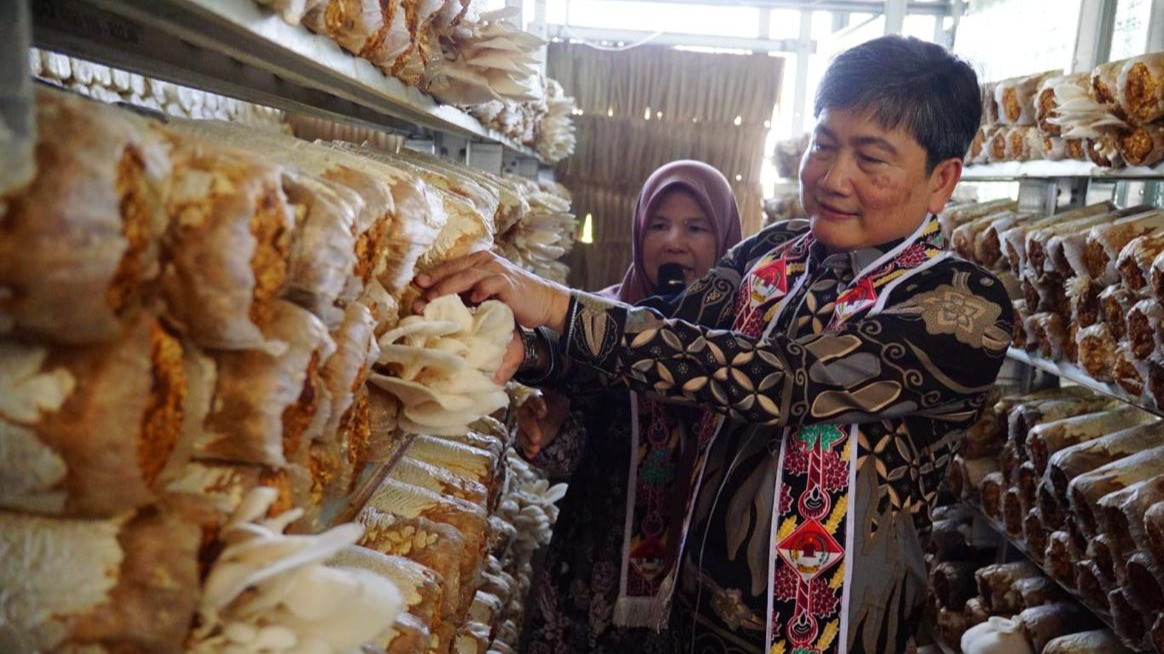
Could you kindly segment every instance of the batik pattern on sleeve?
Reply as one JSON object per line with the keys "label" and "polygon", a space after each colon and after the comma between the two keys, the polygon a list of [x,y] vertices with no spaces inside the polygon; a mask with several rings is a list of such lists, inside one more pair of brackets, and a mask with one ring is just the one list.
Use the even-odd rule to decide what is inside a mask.
{"label": "batik pattern on sleeve", "polygon": [[964,404],[966,398],[991,386],[1010,339],[1011,312],[1005,291],[996,279],[969,264],[953,261],[920,273],[897,289],[884,310],[873,317],[854,320],[835,330],[792,341],[776,333],[763,343],[727,330],[711,329],[663,317],[647,309],[630,308],[578,293],[572,303],[565,354],[612,375],[624,377],[632,388],[700,403],[741,422],[774,425],[821,422],[848,423],[926,413],[947,413]]}

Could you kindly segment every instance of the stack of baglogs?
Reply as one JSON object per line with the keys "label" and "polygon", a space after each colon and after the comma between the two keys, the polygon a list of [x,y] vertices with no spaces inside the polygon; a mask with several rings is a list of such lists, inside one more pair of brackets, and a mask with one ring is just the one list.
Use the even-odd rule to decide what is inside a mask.
{"label": "stack of baglogs", "polygon": [[519,142],[536,148],[540,156],[547,162],[558,162],[573,153],[576,143],[575,130],[572,117],[576,107],[574,99],[568,96],[557,81],[539,76],[544,88],[543,95],[529,102],[517,103],[495,99],[464,107],[468,112],[484,124]]}
{"label": "stack of baglogs", "polygon": [[255,0],[260,4],[270,6],[287,22],[326,36],[352,55],[368,60],[386,75],[423,90],[444,103],[462,106],[485,124],[536,149],[551,164],[572,153],[574,141],[572,121],[573,102],[553,80],[548,80],[538,71],[540,52],[546,41],[517,27],[511,20],[519,18],[520,10],[510,7],[481,13],[473,0],[386,0],[382,2],[352,2],[348,0]]}
{"label": "stack of baglogs", "polygon": [[[520,594],[528,584],[529,542],[545,542],[560,488],[551,488],[507,455],[507,429],[489,416],[509,401],[490,378],[513,331],[509,309],[492,302],[470,311],[454,296],[429,304],[421,315],[403,317],[416,294],[414,273],[466,252],[491,247],[498,224],[519,224],[530,210],[520,195],[428,158],[319,144],[227,124],[175,121],[166,125],[62,92],[40,89],[38,93],[38,175],[28,187],[7,191],[0,205],[0,545],[4,602],[0,647],[5,651],[281,651],[506,652],[515,641]],[[362,507],[356,522],[338,524],[337,515]]]}
{"label": "stack of baglogs", "polygon": [[1164,361],[1161,300],[1164,293],[1164,210],[1142,205],[1120,210],[1105,202],[1074,209],[1043,218],[1021,213],[1012,200],[955,206],[940,217],[957,253],[995,271],[1011,289],[1016,313],[1014,346],[1038,353],[1044,358],[1076,364],[1097,381],[1117,384],[1132,397],[1151,406],[1164,406]]}
{"label": "stack of baglogs", "polygon": [[29,52],[30,73],[37,79],[107,103],[121,102],[182,118],[224,120],[270,130],[288,132],[283,111],[143,76],[142,75],[44,50],[32,48]]}
{"label": "stack of baglogs", "polygon": [[964,505],[950,505],[936,508],[934,529],[926,546],[932,607],[935,611],[936,635],[946,644],[957,647],[965,654],[1122,654],[1128,651],[1111,631],[1105,629],[1095,616],[1077,602],[1059,585],[1028,561],[996,564],[999,540],[976,535],[972,523],[976,516]]}
{"label": "stack of baglogs", "polygon": [[[990,405],[981,421],[970,429],[950,469],[949,486],[954,493],[977,506],[1014,540],[1024,543],[1030,559],[1100,614],[1110,615],[1122,642],[1133,649],[1164,651],[1164,437],[1164,427],[1156,417],[1140,409],[1077,387],[1071,387],[1003,397]],[[942,596],[943,581],[935,587]],[[946,527],[934,529],[939,536]]]}
{"label": "stack of baglogs", "polygon": [[1090,72],[1063,75],[1057,71],[1030,75],[983,85],[983,121],[966,160],[973,164],[1013,161],[1072,159],[1091,162],[1100,167],[1152,166],[1164,160],[1164,51],[1100,65]]}

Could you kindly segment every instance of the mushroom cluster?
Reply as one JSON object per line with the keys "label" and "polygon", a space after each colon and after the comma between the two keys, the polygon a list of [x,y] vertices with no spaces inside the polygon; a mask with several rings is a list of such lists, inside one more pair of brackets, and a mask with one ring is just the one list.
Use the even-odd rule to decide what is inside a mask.
{"label": "mushroom cluster", "polygon": [[567,95],[560,83],[553,79],[545,78],[544,82],[545,92],[546,114],[538,124],[535,146],[539,154],[548,162],[555,163],[573,154],[576,142],[575,127],[571,117],[576,109],[574,98]]}
{"label": "mushroom cluster", "polygon": [[250,491],[220,534],[225,546],[211,568],[204,587],[198,613],[200,624],[193,634],[192,652],[197,654],[213,652],[299,652],[338,653],[352,651],[392,625],[402,606],[401,594],[391,581],[373,572],[357,568],[331,567],[323,565],[343,549],[355,544],[364,530],[359,524],[347,523],[316,535],[289,535],[282,533],[303,511],[295,508],[270,518],[264,518],[278,494],[271,488],[257,488]]}
{"label": "mushroom cluster", "polygon": [[380,365],[392,374],[372,374],[369,381],[399,398],[402,406],[399,424],[406,431],[443,435],[459,435],[465,433],[469,424],[505,405],[507,400],[504,390],[492,380],[515,328],[512,313],[504,304],[489,300],[472,311],[455,295],[448,295],[429,303],[422,314],[403,318],[397,327],[380,338]]}
{"label": "mushroom cluster", "polygon": [[462,22],[463,30],[446,44],[444,58],[429,69],[425,89],[438,99],[449,104],[470,105],[498,100],[521,103],[539,99],[543,92],[534,66],[538,64],[537,50],[546,44],[544,40],[517,27],[508,20],[519,14],[521,8],[510,7],[480,14],[479,22]]}
{"label": "mushroom cluster", "polygon": [[38,79],[100,101],[110,103],[122,102],[181,118],[227,120],[270,131],[288,132],[284,111],[164,81],[145,77],[139,74],[45,50],[30,48],[29,53],[29,70]]}
{"label": "mushroom cluster", "polygon": [[576,224],[575,216],[571,212],[571,203],[568,193],[557,185],[543,185],[521,178],[510,178],[520,189],[529,206],[529,210],[507,230],[496,239],[495,249],[504,256],[540,276],[564,283],[568,269],[559,260],[573,247]]}

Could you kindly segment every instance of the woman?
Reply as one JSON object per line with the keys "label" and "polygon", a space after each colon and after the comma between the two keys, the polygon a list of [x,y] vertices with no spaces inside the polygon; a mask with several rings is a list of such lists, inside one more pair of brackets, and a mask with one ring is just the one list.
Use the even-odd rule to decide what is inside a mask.
{"label": "woman", "polygon": [[[678,423],[667,415],[675,410],[622,390],[570,401],[552,392],[526,403],[519,413],[519,447],[533,463],[555,477],[571,477],[541,576],[531,591],[523,643],[529,654],[572,652],[671,652],[669,638],[649,628],[659,621],[655,597],[679,546],[670,536],[678,531],[687,490],[678,486],[687,479]],[[659,269],[667,263],[680,267],[685,284],[700,278],[740,237],[739,211],[727,181],[718,170],[698,161],[682,160],[663,165],[647,179],[637,201],[633,225],[632,262],[621,283],[600,292],[627,303],[637,303],[659,292]]]}

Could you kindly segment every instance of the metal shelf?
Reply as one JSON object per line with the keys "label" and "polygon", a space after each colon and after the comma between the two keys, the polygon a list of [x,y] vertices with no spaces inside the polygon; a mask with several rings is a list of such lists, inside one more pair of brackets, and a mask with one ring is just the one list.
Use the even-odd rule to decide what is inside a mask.
{"label": "metal shelf", "polygon": [[1164,416],[1164,410],[1154,406],[1149,405],[1139,398],[1134,398],[1117,385],[1099,381],[1091,377],[1081,367],[1069,363],[1049,361],[1020,349],[1009,347],[1007,356],[1012,359],[1041,370],[1045,371],[1076,384],[1135,406],[1159,416]]}
{"label": "metal shelf", "polygon": [[1148,167],[1106,168],[1098,167],[1089,162],[1070,160],[1053,161],[1003,162],[965,166],[962,181],[1018,181],[1024,179],[1039,179],[1073,177],[1087,178],[1116,181],[1122,180],[1157,179],[1164,177],[1164,163],[1153,168]]}
{"label": "metal shelf", "polygon": [[353,521],[368,502],[375,491],[403,457],[413,442],[416,434],[403,434],[390,454],[381,461],[371,462],[365,465],[354,485],[354,490],[351,494],[326,502],[321,508],[320,524],[329,527]]}
{"label": "metal shelf", "polygon": [[537,158],[537,152],[487,127],[456,107],[440,104],[430,96],[383,73],[367,61],[348,54],[328,38],[289,24],[251,0],[39,0],[31,3],[34,45],[161,79],[291,111],[348,123],[410,133],[422,132],[418,128],[501,144],[522,156]]}

